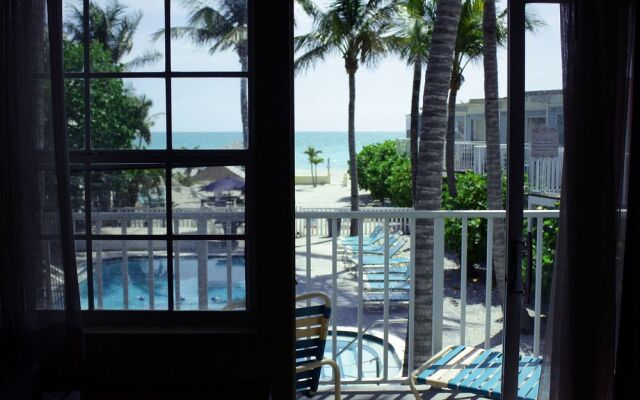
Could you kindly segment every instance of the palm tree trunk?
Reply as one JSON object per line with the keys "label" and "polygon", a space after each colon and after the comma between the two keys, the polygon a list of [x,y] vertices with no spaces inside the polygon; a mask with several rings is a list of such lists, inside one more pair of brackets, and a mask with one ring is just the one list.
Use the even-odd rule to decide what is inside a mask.
{"label": "palm tree trunk", "polygon": [[[419,100],[422,70],[422,60],[418,57],[414,63],[414,72],[412,90],[411,106],[410,125],[410,150],[412,177],[412,201],[414,205],[416,201],[416,182],[418,166],[418,136],[420,113],[419,106],[420,100]],[[409,346],[405,346],[404,351],[403,376],[408,376],[408,356]],[[405,343],[409,343],[409,326],[408,323],[405,335]]]}
{"label": "palm tree trunk", "polygon": [[[419,164],[416,182],[416,201],[413,207],[418,210],[438,210],[441,203],[442,181],[442,168],[446,125],[447,99],[452,67],[454,46],[456,38],[461,6],[461,0],[440,0],[437,5],[437,9],[429,58],[425,75],[425,88],[423,96],[422,126],[420,135]],[[414,345],[415,353],[413,369],[428,359],[432,355],[433,279],[433,255],[434,229],[433,220],[416,220],[415,245],[415,320]]]}
{"label": "palm tree trunk", "polygon": [[[356,160],[355,129],[355,98],[356,94],[355,79],[355,71],[351,72],[348,72],[349,80],[349,94],[348,117],[348,143],[349,151],[350,169],[351,191],[351,211],[358,211],[358,180]],[[353,236],[358,234],[357,223],[357,219],[351,219],[350,234]]]}
{"label": "palm tree trunk", "polygon": [[[496,51],[497,43],[495,0],[485,0],[483,18],[483,49],[485,84],[485,112],[487,155],[487,199],[489,209],[503,209],[502,190],[502,177],[499,136],[498,76]],[[493,268],[497,284],[498,293],[503,302],[505,298],[506,244],[505,220],[494,220],[493,255]],[[521,325],[523,332],[532,332],[532,322],[523,304],[521,311]]]}
{"label": "palm tree trunk", "polygon": [[448,117],[446,139],[446,156],[445,156],[447,180],[449,195],[453,198],[457,197],[457,191],[455,173],[455,113],[457,92],[457,88],[452,85],[449,95],[448,106]]}
{"label": "palm tree trunk", "polygon": [[413,199],[415,203],[415,193],[417,172],[418,160],[418,130],[420,114],[419,113],[419,106],[420,100],[419,100],[421,80],[422,70],[422,60],[418,57],[414,63],[413,87],[412,87],[410,133],[410,151],[412,175],[412,189]]}
{"label": "palm tree trunk", "polygon": [[[246,78],[240,78],[240,92],[241,110],[241,114],[243,134],[243,144],[246,149],[248,146],[248,101],[248,86]],[[248,53],[246,48],[241,45],[238,49],[238,53],[240,60],[242,71],[248,71]]]}

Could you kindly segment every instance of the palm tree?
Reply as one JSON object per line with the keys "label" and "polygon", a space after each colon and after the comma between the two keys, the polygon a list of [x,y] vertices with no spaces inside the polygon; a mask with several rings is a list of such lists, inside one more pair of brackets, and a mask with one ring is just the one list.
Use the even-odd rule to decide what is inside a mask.
{"label": "palm tree", "polygon": [[[100,43],[111,53],[111,58],[114,63],[119,63],[124,56],[130,53],[133,47],[133,37],[142,19],[142,13],[138,11],[130,14],[126,14],[128,6],[116,0],[111,0],[104,8],[92,1],[89,4],[89,40]],[[83,8],[71,5],[69,18],[64,24],[65,31],[71,41],[82,43],[84,34]],[[156,62],[162,55],[156,51],[148,51],[125,64],[125,69],[133,69],[147,63]]]}
{"label": "palm tree", "polygon": [[[351,211],[358,211],[358,181],[356,161],[355,130],[355,102],[356,90],[355,75],[360,65],[373,66],[389,49],[388,40],[396,7],[393,0],[335,0],[326,11],[322,11],[309,0],[302,1],[303,8],[314,20],[313,30],[309,33],[295,38],[295,51],[301,53],[294,63],[298,71],[308,69],[332,54],[337,54],[342,56],[349,83],[348,134],[349,160],[351,185]],[[357,235],[357,223],[351,220],[350,235]]]}
{"label": "palm tree", "polygon": [[392,47],[407,64],[413,66],[413,77],[410,114],[410,151],[413,195],[415,196],[418,156],[419,98],[422,73],[422,65],[427,61],[435,16],[435,5],[434,0],[404,0],[398,3],[399,9],[397,27],[397,31],[391,39]]}
{"label": "palm tree", "polygon": [[[489,209],[503,209],[502,188],[501,184],[502,174],[500,155],[499,125],[498,86],[498,75],[496,50],[499,34],[496,24],[496,17],[495,0],[485,0],[483,16],[483,46],[486,136],[487,194],[487,201]],[[505,256],[506,240],[505,221],[497,218],[494,222],[493,251],[493,262],[494,272],[497,283],[497,288],[501,299],[505,299],[505,281],[506,261]],[[521,309],[521,327],[523,332],[532,332],[532,322],[523,303]],[[535,26],[539,26],[543,24],[534,18],[528,17],[526,24],[527,30],[533,30]]]}
{"label": "palm tree", "polygon": [[[445,158],[448,188],[451,196],[456,198],[457,194],[454,165],[455,157],[455,112],[457,93],[464,81],[463,73],[467,65],[481,60],[483,56],[483,14],[485,0],[463,0],[455,48],[448,107],[448,117]],[[506,45],[507,34],[506,17],[506,9],[497,16],[495,24],[496,34],[496,45],[502,47]],[[526,29],[533,32],[544,23],[531,14],[527,14]]]}
{"label": "palm tree", "polygon": [[[182,4],[189,10],[187,26],[171,28],[171,38],[188,38],[196,45],[206,47],[211,54],[221,51],[232,50],[237,54],[242,70],[247,71],[248,67],[247,0],[219,0],[215,1],[207,0],[182,0]],[[248,141],[248,92],[246,79],[240,79],[240,88],[241,114],[243,134],[243,143],[246,148]],[[160,30],[154,34],[155,41],[164,35],[164,30]]]}
{"label": "palm tree", "polygon": [[[455,179],[454,160],[455,154],[454,150],[455,144],[455,112],[457,93],[464,81],[463,71],[468,64],[480,60],[482,56],[483,44],[483,16],[484,0],[463,0],[460,19],[454,52],[453,65],[450,86],[450,91],[448,103],[448,117],[446,141],[446,153],[445,157],[448,187],[451,197],[457,197],[457,191]],[[503,46],[506,42],[506,28],[503,17],[496,24],[498,28],[497,44]]]}
{"label": "palm tree", "polygon": [[[419,165],[416,183],[416,200],[413,207],[417,210],[436,210],[440,208],[442,187],[442,167],[446,126],[447,98],[453,61],[453,55],[460,12],[461,0],[438,0],[433,32],[425,79],[419,153]],[[433,220],[418,219],[416,222],[415,243],[415,322],[414,345],[415,353],[413,369],[427,360],[432,354],[432,335],[431,328],[433,313],[432,307],[433,285],[433,261],[434,227]]]}
{"label": "palm tree", "polygon": [[[316,150],[314,147],[310,146],[304,151],[304,154],[308,156],[308,158],[310,165],[312,181],[313,186],[316,187],[317,183],[317,165],[325,160],[321,157],[318,155],[323,152],[320,150]],[[313,172],[315,168],[315,173]]]}

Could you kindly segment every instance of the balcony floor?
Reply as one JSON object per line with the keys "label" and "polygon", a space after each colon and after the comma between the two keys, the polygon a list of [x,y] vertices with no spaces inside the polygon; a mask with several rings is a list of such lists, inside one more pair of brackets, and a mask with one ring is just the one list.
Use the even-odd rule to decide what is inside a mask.
{"label": "balcony floor", "polygon": [[[342,400],[415,400],[408,386],[389,386],[385,387],[373,385],[351,385],[342,389]],[[489,400],[489,399],[472,394],[456,392],[443,389],[436,389],[426,390],[427,386],[423,386],[421,391],[423,400]],[[314,400],[334,400],[333,387],[329,386],[325,386],[320,388],[317,394],[310,399]],[[300,399],[306,399],[304,396]]]}

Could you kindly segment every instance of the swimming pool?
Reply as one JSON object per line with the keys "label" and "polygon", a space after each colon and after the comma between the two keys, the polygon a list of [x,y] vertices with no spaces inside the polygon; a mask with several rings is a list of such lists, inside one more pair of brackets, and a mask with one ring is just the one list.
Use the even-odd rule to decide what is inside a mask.
{"label": "swimming pool", "polygon": [[[94,265],[94,304],[96,309],[115,310],[124,309],[123,271],[123,261],[122,256],[102,259],[102,289],[100,294],[98,276]],[[128,272],[128,310],[150,310],[150,294],[148,274],[149,258],[142,256],[128,256],[127,260]],[[176,310],[198,310],[198,261],[196,256],[180,256],[179,271],[179,285],[174,284],[175,296],[180,296],[175,305]],[[207,263],[208,310],[223,310],[227,305],[227,257],[209,257]],[[153,303],[156,310],[167,310],[168,304],[167,257],[153,257]],[[231,258],[231,299],[235,309],[244,309],[246,296],[245,279],[245,266],[244,257],[235,257]],[[81,307],[88,310],[88,288],[87,281],[85,278],[80,284]]]}
{"label": "swimming pool", "polygon": [[[357,367],[358,357],[358,344],[356,339],[357,335],[355,332],[345,331],[339,331],[336,338],[338,355],[336,360],[341,372],[341,379],[346,380],[350,380],[357,379],[358,375]],[[383,340],[371,334],[364,334],[362,342],[362,367],[363,379],[368,379],[383,378],[383,367],[384,353]],[[391,344],[388,345],[388,360],[389,364],[388,375],[391,378],[400,375],[402,370],[402,361]],[[331,359],[333,343],[331,331],[327,339],[325,350],[325,358]],[[332,381],[332,369],[328,366],[324,366],[321,372],[321,381]]]}

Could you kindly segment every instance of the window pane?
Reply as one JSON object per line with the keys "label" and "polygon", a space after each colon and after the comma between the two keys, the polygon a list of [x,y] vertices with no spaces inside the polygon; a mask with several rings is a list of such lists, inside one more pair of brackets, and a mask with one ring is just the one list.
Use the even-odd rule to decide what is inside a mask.
{"label": "window pane", "polygon": [[71,203],[73,221],[74,233],[77,234],[81,234],[85,233],[85,194],[84,171],[76,168],[82,168],[83,167],[73,166],[70,173]]}
{"label": "window pane", "polygon": [[[166,246],[166,242],[162,241],[93,241],[94,309],[117,310],[166,310],[168,306],[168,288]],[[87,298],[87,287],[86,282],[80,284],[81,299]]]}
{"label": "window pane", "polygon": [[70,72],[80,72],[84,70],[83,66],[84,54],[82,43],[83,39],[83,4],[82,0],[63,0],[63,4],[64,44],[64,70]]}
{"label": "window pane", "polygon": [[225,235],[245,234],[245,177],[243,168],[236,166],[229,167],[204,167],[172,169],[172,200],[174,224],[174,234],[210,234]]}
{"label": "window pane", "polygon": [[174,241],[174,250],[175,310],[190,310],[233,311],[246,309],[245,260],[245,241]]}
{"label": "window pane", "polygon": [[68,134],[68,146],[70,150],[83,149],[85,145],[85,136],[84,129],[85,125],[84,84],[83,80],[77,79],[67,79],[64,81],[65,95],[65,107],[66,123]]}
{"label": "window pane", "polygon": [[93,234],[166,234],[166,194],[163,169],[125,169],[127,170],[91,171],[91,216]]}
{"label": "window pane", "polygon": [[[117,71],[164,71],[164,2],[159,0],[154,1],[122,0],[116,2],[109,0],[98,0],[93,2],[90,15],[91,39],[90,51],[91,67],[92,71],[108,72]],[[114,13],[115,7],[120,7],[119,13]]]}
{"label": "window pane", "polygon": [[248,131],[247,97],[241,94],[247,94],[246,79],[228,78],[219,78],[197,79],[180,78],[172,80],[172,103],[173,149],[241,149],[247,147],[245,136]]}
{"label": "window pane", "polygon": [[93,149],[114,149],[130,150],[151,148],[158,149],[166,148],[165,85],[163,79],[93,79],[91,83],[91,140]]}
{"label": "window pane", "polygon": [[80,288],[80,301],[82,310],[86,310],[89,308],[88,301],[88,286],[87,265],[86,240],[75,240],[76,264],[79,288]]}
{"label": "window pane", "polygon": [[247,48],[247,0],[227,1],[191,1],[171,0],[171,27],[173,34],[171,46],[172,52],[172,70],[177,71],[246,71],[248,59]]}

